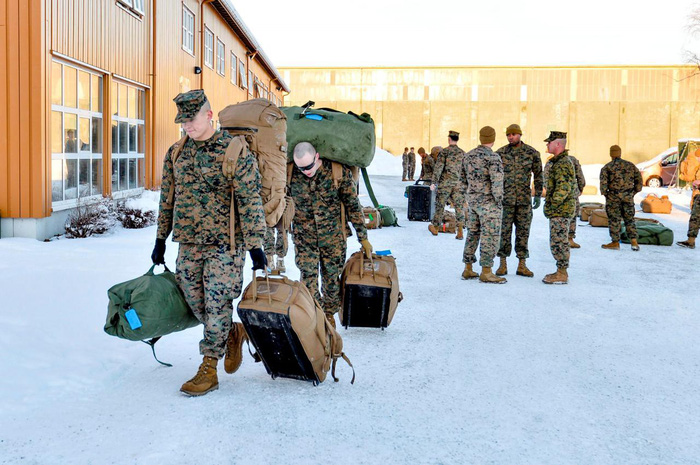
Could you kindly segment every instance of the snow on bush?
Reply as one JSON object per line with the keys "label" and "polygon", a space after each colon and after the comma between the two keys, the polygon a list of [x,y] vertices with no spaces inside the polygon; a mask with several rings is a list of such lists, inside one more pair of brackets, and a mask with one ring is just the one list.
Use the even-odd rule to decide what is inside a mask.
{"label": "snow on bush", "polygon": [[65,225],[66,238],[85,238],[97,234],[103,234],[110,230],[115,224],[115,214],[111,198],[105,198],[97,202],[86,204],[82,204],[79,202],[77,207],[72,211]]}

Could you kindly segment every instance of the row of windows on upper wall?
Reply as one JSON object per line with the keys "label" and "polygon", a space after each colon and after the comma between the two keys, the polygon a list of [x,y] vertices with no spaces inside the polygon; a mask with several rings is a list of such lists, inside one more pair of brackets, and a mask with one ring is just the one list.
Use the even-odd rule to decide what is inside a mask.
{"label": "row of windows on upper wall", "polygon": [[[244,61],[239,59],[232,51],[230,57],[230,80],[232,84],[248,90],[249,95],[267,99],[279,106],[283,102],[274,95],[250,69],[246,75],[246,67]],[[215,46],[214,33],[205,27],[204,48],[204,64],[210,68],[215,69],[218,74],[224,77],[226,76],[226,48],[224,43],[220,38],[216,37],[216,51]],[[194,29],[195,17],[193,12],[183,5],[182,28],[182,48],[187,52],[194,55]]]}
{"label": "row of windows on upper wall", "polygon": [[[101,75],[60,61],[53,61],[51,71],[51,100],[52,106],[50,132],[50,140],[52,156],[51,172],[52,184],[52,201],[61,205],[69,206],[76,201],[88,197],[101,195],[103,191],[103,79]],[[114,80],[111,87],[112,173],[112,193],[143,187],[145,179],[145,90]]]}

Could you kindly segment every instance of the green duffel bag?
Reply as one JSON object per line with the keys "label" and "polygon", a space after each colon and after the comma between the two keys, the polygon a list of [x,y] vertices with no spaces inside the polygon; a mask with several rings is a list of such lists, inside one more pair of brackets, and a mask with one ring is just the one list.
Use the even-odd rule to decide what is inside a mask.
{"label": "green duffel bag", "polygon": [[[635,221],[638,237],[638,243],[641,245],[651,245],[672,246],[674,241],[674,235],[673,231],[662,224],[654,220],[638,219]],[[621,238],[621,242],[628,244],[631,242],[628,236],[623,221],[620,238]]]}
{"label": "green duffel bag", "polygon": [[376,146],[375,126],[373,120],[369,114],[365,113],[358,115],[352,112],[344,113],[330,108],[310,109],[314,102],[308,102],[305,106],[284,107],[280,108],[287,118],[287,143],[288,161],[293,162],[293,151],[298,142],[310,142],[322,158],[361,168],[369,166],[373,159]]}
{"label": "green duffel bag", "polygon": [[377,208],[380,214],[381,218],[381,227],[390,226],[399,226],[398,223],[396,214],[393,208],[379,204],[378,208]]}
{"label": "green duffel bag", "polygon": [[107,334],[133,341],[144,341],[151,338],[151,346],[162,336],[196,326],[200,324],[186,302],[182,293],[177,284],[175,275],[166,267],[163,273],[154,275],[155,264],[143,276],[112,286],[108,291],[109,300],[107,317],[104,330]]}

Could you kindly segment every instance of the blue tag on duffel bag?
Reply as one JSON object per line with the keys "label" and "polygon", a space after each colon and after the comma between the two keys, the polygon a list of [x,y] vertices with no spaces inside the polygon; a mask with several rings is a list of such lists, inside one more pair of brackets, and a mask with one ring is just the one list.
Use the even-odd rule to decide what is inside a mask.
{"label": "blue tag on duffel bag", "polygon": [[125,316],[132,330],[136,330],[142,326],[142,324],[135,310],[133,308],[125,312]]}

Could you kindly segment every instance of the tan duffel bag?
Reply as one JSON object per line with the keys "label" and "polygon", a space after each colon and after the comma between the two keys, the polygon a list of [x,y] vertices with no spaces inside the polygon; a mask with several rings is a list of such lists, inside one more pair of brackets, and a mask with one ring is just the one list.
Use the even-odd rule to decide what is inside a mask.
{"label": "tan duffel bag", "polygon": [[589,219],[589,225],[596,227],[608,227],[608,218],[606,213],[604,209],[595,209],[590,212]]}
{"label": "tan duffel bag", "polygon": [[604,209],[604,205],[602,203],[594,202],[585,202],[580,204],[580,217],[581,221],[589,221],[590,211],[597,209]]}
{"label": "tan duffel bag", "polygon": [[442,233],[447,233],[454,234],[456,231],[456,218],[455,213],[451,212],[452,211],[445,210],[443,217],[443,225],[439,226],[438,231]]}
{"label": "tan duffel bag", "polygon": [[643,212],[648,213],[669,214],[672,210],[672,204],[667,195],[664,195],[660,197],[654,194],[648,194],[646,198],[642,200],[641,205]]}
{"label": "tan duffel bag", "polygon": [[399,288],[398,270],[393,256],[372,254],[371,260],[366,259],[362,251],[353,253],[344,266],[341,278],[342,309],[340,315],[340,321],[342,326],[378,327],[385,328],[391,323],[398,304],[403,298]]}
{"label": "tan duffel bag", "polygon": [[364,207],[362,210],[364,221],[365,227],[368,229],[378,229],[381,225],[381,214],[376,208],[372,207]]}
{"label": "tan duffel bag", "polygon": [[[322,309],[303,283],[291,280],[284,276],[254,276],[253,282],[247,286],[237,308],[237,312],[251,341],[271,378],[282,377],[310,381],[316,385],[324,381],[330,368],[333,380],[338,381],[335,375],[335,367],[338,358],[342,358],[352,367],[350,362],[343,352],[343,342],[341,337],[326,318]],[[351,384],[355,378],[354,369]]]}

